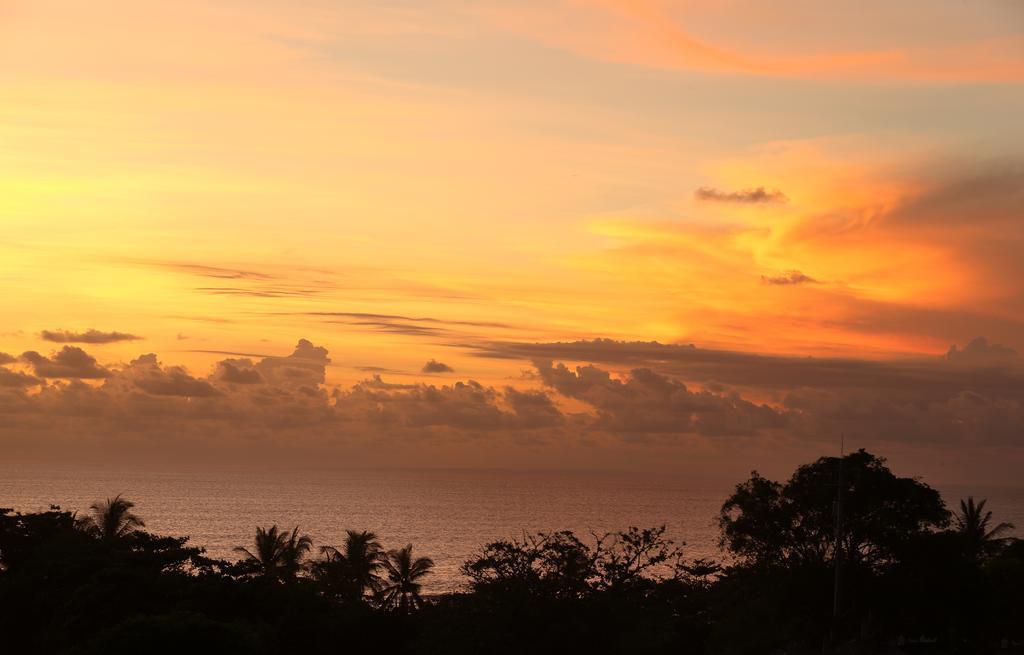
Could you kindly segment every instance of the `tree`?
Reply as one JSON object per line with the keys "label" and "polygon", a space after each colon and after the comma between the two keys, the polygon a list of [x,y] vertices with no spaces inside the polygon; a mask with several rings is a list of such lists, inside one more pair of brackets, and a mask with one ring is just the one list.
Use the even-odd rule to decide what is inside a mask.
{"label": "tree", "polygon": [[665,537],[666,526],[662,525],[656,528],[640,529],[632,526],[626,531],[605,535],[598,540],[595,550],[596,567],[600,577],[599,583],[602,588],[613,589],[623,589],[637,584],[651,581],[650,575],[671,562],[677,564],[682,552],[671,540]]}
{"label": "tree", "polygon": [[142,519],[130,511],[135,504],[119,495],[112,499],[108,498],[105,502],[95,501],[90,507],[90,515],[79,520],[79,527],[86,533],[105,542],[115,542],[123,539],[134,533],[145,525]]}
{"label": "tree", "polygon": [[479,555],[463,564],[462,571],[470,580],[474,591],[508,598],[519,597],[577,598],[589,593],[597,576],[596,553],[569,530],[551,533],[525,534],[522,539],[500,540],[487,544]]}
{"label": "tree", "polygon": [[298,535],[298,526],[290,534],[286,531],[278,531],[278,526],[274,525],[268,530],[257,526],[254,543],[255,553],[244,547],[235,547],[235,551],[246,555],[243,561],[249,563],[264,577],[271,580],[286,581],[294,580],[302,566],[302,560],[312,547],[312,539],[307,535]]}
{"label": "tree", "polygon": [[362,601],[368,592],[375,593],[380,589],[381,580],[379,573],[384,566],[385,554],[374,532],[347,530],[343,551],[331,546],[322,546],[321,551],[323,558],[313,565],[314,576],[327,594],[344,598],[351,601]]}
{"label": "tree", "polygon": [[992,511],[985,511],[987,499],[982,500],[976,504],[973,497],[969,496],[966,500],[960,499],[960,510],[954,518],[956,530],[963,538],[967,554],[972,558],[978,558],[998,552],[1010,539],[1006,534],[1015,528],[1012,523],[1001,522],[989,528],[992,517]]}
{"label": "tree", "polygon": [[420,594],[422,587],[420,580],[432,572],[434,564],[430,558],[422,557],[413,559],[411,543],[402,549],[389,551],[384,562],[386,579],[379,593],[382,606],[406,614],[422,606],[422,598]]}
{"label": "tree", "polygon": [[897,477],[885,465],[885,460],[861,449],[842,458],[824,457],[813,463],[801,466],[784,485],[766,479],[754,472],[749,480],[740,484],[722,506],[719,520],[722,544],[745,563],[765,566],[807,564],[825,566],[831,561],[836,549],[836,505],[839,467],[843,466],[843,487],[840,491],[843,501],[842,554],[850,564],[877,567],[893,561],[899,545],[912,536],[948,525],[949,515],[938,492],[916,479]]}

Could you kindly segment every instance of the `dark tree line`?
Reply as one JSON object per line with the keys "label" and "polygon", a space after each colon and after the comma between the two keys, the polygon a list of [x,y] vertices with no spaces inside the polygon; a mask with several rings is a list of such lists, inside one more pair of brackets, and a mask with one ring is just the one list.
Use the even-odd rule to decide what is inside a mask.
{"label": "dark tree line", "polygon": [[252,545],[238,548],[239,561],[212,559],[186,538],[150,534],[130,501],[119,496],[93,505],[84,517],[60,509],[24,514],[0,508],[0,653],[287,653],[313,649],[324,652],[465,653],[841,653],[906,652],[978,653],[1024,651],[1024,543],[1009,536],[1012,525],[995,522],[984,500],[964,499],[951,514],[937,492],[917,479],[896,477],[880,458],[860,450],[842,458],[823,458],[801,467],[784,484],[753,474],[726,499],[719,516],[723,561],[685,559],[683,547],[667,538],[664,527],[580,536],[568,531],[536,534],[488,543],[461,567],[467,583],[463,592],[429,598],[423,591],[434,563],[414,554],[412,545],[387,551],[373,532],[348,530],[339,545],[319,547],[297,529],[257,528]]}

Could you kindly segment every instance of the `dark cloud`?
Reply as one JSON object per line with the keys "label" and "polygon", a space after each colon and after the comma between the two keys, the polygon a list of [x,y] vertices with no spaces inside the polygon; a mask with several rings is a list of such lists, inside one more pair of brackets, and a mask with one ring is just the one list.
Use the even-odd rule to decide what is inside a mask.
{"label": "dark cloud", "polygon": [[303,441],[345,439],[366,440],[419,437],[445,439],[455,435],[489,434],[495,438],[518,439],[519,432],[554,430],[565,419],[549,394],[538,390],[497,389],[471,380],[444,386],[388,383],[377,376],[343,389],[328,389],[324,383],[325,366],[331,361],[326,350],[301,339],[291,355],[255,360],[236,358],[219,361],[208,377],[196,377],[182,367],[162,364],[154,354],[142,355],[123,366],[111,366],[101,384],[92,383],[34,380],[41,387],[37,394],[24,394],[20,388],[33,380],[14,373],[2,377],[8,388],[0,389],[0,437],[29,434],[33,440],[68,436],[110,438],[119,436],[192,440],[211,445],[236,438]]}
{"label": "dark cloud", "polygon": [[331,362],[326,348],[315,346],[309,341],[305,339],[300,339],[293,353],[286,357],[265,357],[254,365],[254,369],[270,384],[288,387],[298,387],[302,386],[315,387],[325,382],[326,366]]}
{"label": "dark cloud", "polygon": [[11,355],[0,351],[0,365],[12,363],[18,360]]}
{"label": "dark cloud", "polygon": [[491,344],[491,353],[532,360],[535,371],[518,388],[489,386],[469,379],[444,385],[389,383],[378,375],[346,387],[328,388],[324,376],[331,359],[326,349],[301,339],[290,355],[257,358],[235,357],[219,360],[207,376],[196,376],[181,366],[164,365],[151,353],[122,365],[101,366],[87,353],[70,345],[50,358],[27,352],[18,366],[32,367],[36,375],[0,366],[0,436],[28,435],[35,441],[73,436],[104,438],[162,437],[193,442],[233,444],[232,439],[265,439],[289,448],[293,443],[383,443],[389,440],[435,439],[455,443],[487,437],[478,443],[620,444],[624,446],[665,445],[702,440],[742,439],[745,445],[782,443],[818,444],[842,434],[858,439],[903,444],[975,444],[1017,446],[1024,442],[1024,364],[1006,347],[980,340],[931,359],[875,361],[772,356],[651,343],[588,341],[565,344]]}
{"label": "dark cloud", "polygon": [[454,372],[454,369],[447,365],[434,359],[430,359],[421,369],[423,373],[449,373]]}
{"label": "dark cloud", "polygon": [[48,358],[34,351],[29,351],[22,354],[21,359],[30,364],[37,376],[44,378],[65,378],[96,379],[105,378],[110,375],[110,371],[98,364],[96,359],[80,348],[73,346],[64,346],[60,351]]}
{"label": "dark cloud", "polygon": [[772,285],[794,285],[808,283],[815,283],[818,281],[797,270],[793,270],[777,276],[761,276],[762,283]]}
{"label": "dark cloud", "polygon": [[672,433],[711,436],[746,436],[787,426],[786,414],[763,404],[754,404],[733,393],[716,393],[705,390],[689,390],[685,384],[647,369],[634,369],[623,379],[615,379],[606,371],[589,365],[570,370],[563,364],[553,365],[549,362],[536,362],[535,366],[544,383],[564,396],[582,401],[597,410],[597,419],[592,428],[621,434],[638,433]]}
{"label": "dark cloud", "polygon": [[44,340],[59,343],[74,343],[103,344],[115,342],[140,340],[142,337],[127,333],[114,331],[104,332],[93,329],[89,329],[83,332],[76,332],[61,330],[44,330],[40,332],[40,337]]}
{"label": "dark cloud", "polygon": [[130,378],[137,387],[150,394],[158,396],[176,396],[188,398],[195,397],[201,398],[215,396],[221,393],[207,381],[192,377],[183,367],[177,366],[164,367],[159,363],[155,354],[146,354],[132,361],[121,375]]}
{"label": "dark cloud", "polygon": [[4,367],[0,366],[0,387],[5,388],[22,388],[41,384],[43,381],[39,378],[32,376],[20,371],[12,371]]}
{"label": "dark cloud", "polygon": [[556,426],[562,422],[563,416],[550,398],[542,392],[522,392],[509,388],[498,390],[471,380],[443,386],[419,384],[389,384],[377,376],[369,380],[359,383],[347,391],[337,391],[334,396],[337,410],[351,418],[361,418],[379,425],[392,425],[408,428],[427,428],[442,427],[474,431],[490,431],[543,428]]}
{"label": "dark cloud", "polygon": [[637,368],[648,368],[701,384],[713,383],[773,391],[798,388],[900,390],[910,388],[922,392],[953,393],[968,389],[1005,393],[1024,393],[1024,367],[1010,367],[997,370],[950,366],[944,357],[908,359],[876,360],[830,357],[806,357],[758,354],[740,351],[699,348],[693,345],[668,345],[655,342],[622,342],[604,339],[566,343],[495,343],[475,347],[479,356],[533,360],[590,362]]}
{"label": "dark cloud", "polygon": [[234,384],[260,384],[264,382],[262,375],[255,369],[252,361],[248,359],[237,359],[233,360],[224,360],[218,363],[216,377],[221,381]]}
{"label": "dark cloud", "polygon": [[768,190],[763,187],[754,188],[737,191],[725,191],[709,187],[700,187],[694,193],[694,197],[700,201],[733,203],[752,204],[783,203],[788,201],[787,197],[781,192],[777,190]]}
{"label": "dark cloud", "polygon": [[[802,440],[832,439],[840,434],[890,443],[975,443],[1016,447],[1024,442],[1024,364],[1010,349],[978,339],[941,357],[879,361],[849,359],[773,356],[654,343],[631,343],[603,340],[556,344],[503,344],[489,349],[503,357],[515,354],[533,360],[544,383],[564,396],[584,402],[595,409],[598,419],[591,427],[624,434],[637,430],[648,432],[691,432],[702,435],[731,434],[783,435]],[[617,377],[591,364],[572,369],[551,360],[598,362],[630,369]],[[690,382],[701,385],[696,390],[689,387]]]}
{"label": "dark cloud", "polygon": [[1019,363],[1018,354],[1014,349],[1000,344],[991,344],[985,337],[976,337],[967,344],[963,349],[959,349],[956,345],[952,345],[945,356],[947,360],[957,363],[990,365],[1015,364]]}

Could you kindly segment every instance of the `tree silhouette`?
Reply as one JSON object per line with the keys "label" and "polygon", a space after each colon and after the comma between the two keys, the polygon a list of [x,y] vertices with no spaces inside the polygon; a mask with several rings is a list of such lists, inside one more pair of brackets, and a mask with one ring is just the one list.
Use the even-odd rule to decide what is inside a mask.
{"label": "tree silhouette", "polygon": [[434,564],[430,558],[422,557],[413,559],[412,544],[401,549],[389,551],[384,562],[386,579],[379,593],[381,606],[406,614],[422,605],[421,589],[422,585],[419,581],[431,572]]}
{"label": "tree silhouette", "polygon": [[984,510],[988,499],[983,499],[976,504],[971,495],[966,500],[960,499],[960,511],[955,515],[954,520],[957,531],[963,536],[968,556],[975,558],[991,554],[999,550],[1008,540],[1006,534],[1014,528],[1013,523],[1001,522],[990,528],[992,512]]}
{"label": "tree silhouette", "polygon": [[[828,565],[836,549],[835,502],[840,458],[822,457],[813,463],[801,466],[785,484],[767,480],[754,472],[749,480],[739,485],[722,507],[719,521],[722,532],[721,544],[745,562],[766,565]],[[844,469],[844,517],[841,548],[844,558],[851,564],[876,567],[894,560],[896,550],[910,536],[948,525],[949,515],[938,492],[916,479],[895,476],[885,465],[885,460],[860,449],[841,458]]]}
{"label": "tree silhouette", "polygon": [[327,594],[353,601],[362,601],[367,592],[374,593],[380,590],[381,579],[379,573],[383,567],[386,556],[374,532],[347,530],[344,548],[340,550],[332,546],[322,546],[321,551],[323,559],[315,563],[313,569],[314,575]]}
{"label": "tree silhouette", "polygon": [[143,519],[131,512],[135,503],[123,498],[120,494],[113,498],[109,498],[104,502],[96,501],[90,507],[90,515],[82,518],[78,522],[79,527],[88,534],[103,541],[112,542],[121,540],[145,526]]}
{"label": "tree silhouette", "polygon": [[298,526],[290,533],[280,530],[274,525],[268,530],[257,526],[254,543],[255,552],[240,546],[233,550],[247,556],[242,560],[253,565],[263,577],[273,580],[286,581],[294,580],[302,565],[302,560],[312,547],[312,539],[307,535],[298,535]]}

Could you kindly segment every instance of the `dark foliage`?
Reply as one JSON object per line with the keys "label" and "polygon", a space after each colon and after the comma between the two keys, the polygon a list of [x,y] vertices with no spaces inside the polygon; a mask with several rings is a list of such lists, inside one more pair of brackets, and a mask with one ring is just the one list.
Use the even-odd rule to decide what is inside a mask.
{"label": "dark foliage", "polygon": [[[211,559],[184,538],[148,534],[130,502],[120,497],[96,504],[85,521],[60,509],[24,515],[0,508],[0,652],[91,654],[146,653],[288,653],[311,649],[322,653],[373,651],[396,653],[888,653],[897,652],[986,653],[1024,638],[1024,543],[1006,536],[1007,526],[994,522],[983,501],[963,500],[953,525],[938,493],[915,479],[894,477],[881,459],[861,450],[843,458],[842,493],[837,493],[840,459],[827,457],[800,468],[783,484],[752,475],[724,503],[720,520],[726,563],[684,559],[681,547],[666,538],[664,527],[581,537],[570,532],[531,534],[487,544],[463,566],[467,591],[433,598],[427,594],[432,561],[415,555],[411,546],[386,552],[373,533],[348,531],[340,548],[322,546],[314,560],[310,541],[296,530],[261,529],[239,563]],[[842,581],[837,613],[832,612],[837,556]],[[837,531],[836,513],[841,495],[844,518]]]}

